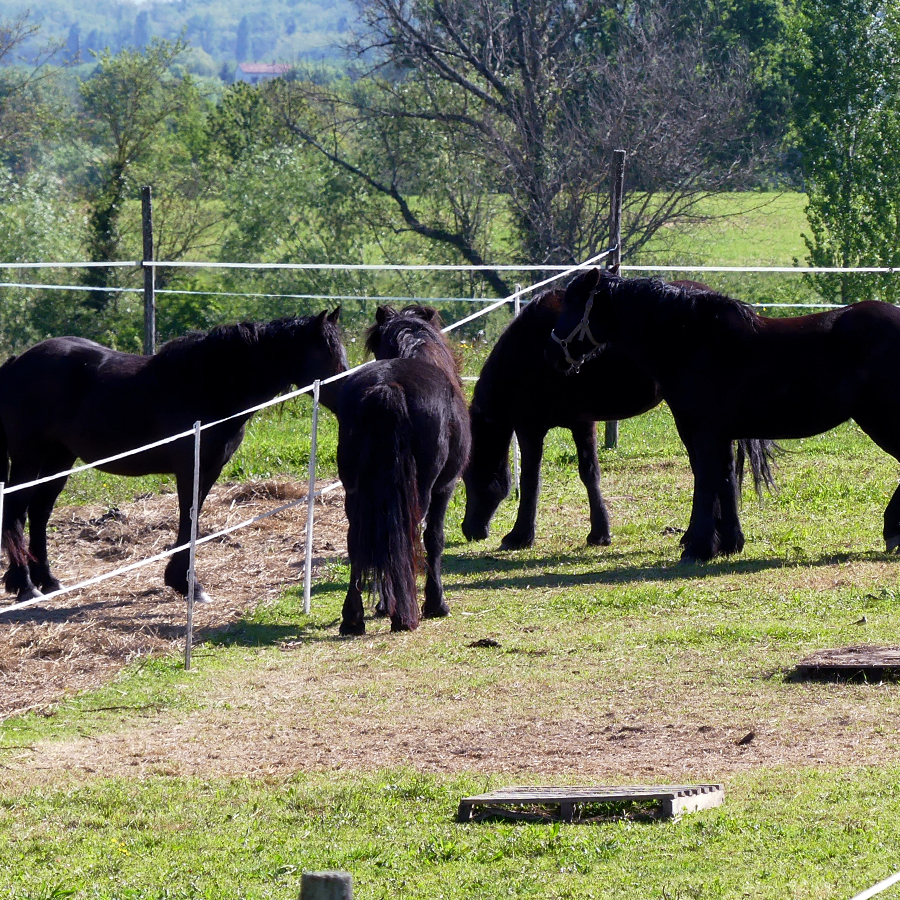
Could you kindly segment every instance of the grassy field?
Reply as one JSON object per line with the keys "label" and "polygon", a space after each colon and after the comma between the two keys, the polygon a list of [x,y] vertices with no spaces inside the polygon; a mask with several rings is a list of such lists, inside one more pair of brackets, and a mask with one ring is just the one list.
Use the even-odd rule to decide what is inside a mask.
{"label": "grassy field", "polygon": [[[195,650],[195,674],[184,674],[176,658],[147,662],[126,672],[106,689],[64,702],[53,716],[8,720],[0,730],[5,788],[0,803],[0,886],[12,897],[296,897],[301,870],[340,868],[353,872],[358,898],[847,897],[892,873],[900,844],[900,756],[897,752],[897,690],[893,684],[837,684],[796,681],[795,662],[815,648],[862,642],[895,643],[900,623],[895,560],[880,551],[879,518],[897,469],[850,425],[820,438],[793,443],[779,465],[779,493],[743,504],[748,547],[740,559],[701,566],[679,566],[676,528],[687,522],[688,470],[665,408],[622,425],[622,446],[602,459],[616,538],[612,549],[585,548],[586,504],[572,471],[570,443],[557,435],[549,447],[538,545],[532,551],[498,555],[496,536],[512,523],[512,503],[505,503],[488,546],[466,546],[458,539],[463,496],[453,504],[446,568],[454,615],[410,635],[392,636],[376,621],[364,640],[334,640],[347,571],[337,562],[315,588],[312,616],[302,616],[296,589],[261,606],[232,632]],[[642,783],[725,782],[726,805],[668,824],[635,812],[570,826],[496,821],[457,825],[453,818],[460,796],[509,783]],[[163,759],[136,777],[86,773],[81,765],[46,776],[17,762],[33,748],[84,746],[99,759],[103,742],[147,728],[177,734],[206,759],[210,734],[226,725],[237,730],[215,748],[223,757],[202,775],[179,776]],[[294,772],[252,777],[231,774],[227,753],[239,753],[238,731],[305,745],[307,733],[327,742],[337,756],[318,762],[300,751]],[[505,750],[500,764],[467,749],[493,739]],[[345,762],[339,748],[359,743],[368,750],[356,764]],[[652,742],[647,754],[629,746],[637,735]],[[699,734],[710,736],[704,752],[691,753]],[[745,751],[738,742],[752,731],[757,737]]]}
{"label": "grassy field", "polygon": [[[105,688],[64,701],[50,716],[27,715],[0,724],[0,891],[9,898],[296,898],[302,870],[350,870],[358,899],[470,900],[474,898],[780,898],[828,900],[851,897],[897,870],[900,845],[900,700],[896,683],[830,683],[798,679],[795,664],[817,648],[866,643],[897,645],[900,622],[898,558],[882,553],[881,514],[898,476],[897,467],[850,423],[815,439],[787,442],[777,470],[778,490],[758,501],[747,491],[741,513],[748,546],[735,560],[680,566],[677,531],[688,523],[690,470],[666,407],[622,423],[620,447],[600,458],[615,537],[611,548],[586,548],[587,508],[569,436],[554,432],[548,444],[535,549],[500,554],[499,538],[514,522],[514,500],[504,503],[485,545],[465,545],[459,534],[465,495],[459,490],[450,509],[445,570],[453,614],[407,635],[392,635],[375,619],[365,639],[339,640],[335,631],[349,570],[338,558],[314,587],[312,615],[304,617],[295,587],[262,603],[232,629],[196,648],[192,674],[175,657],[141,661]],[[507,784],[710,783],[725,784],[725,805],[671,822],[656,820],[643,809],[598,810],[578,824],[495,820],[458,825],[454,819],[459,797]],[[284,473],[306,475],[308,400],[257,419],[225,476],[234,480]],[[67,499],[121,504],[145,490],[167,489],[166,480],[121,481],[90,473],[75,479]],[[335,421],[323,415],[321,472],[334,472]],[[748,228],[743,246],[765,243]],[[468,347],[473,371],[484,348]]]}

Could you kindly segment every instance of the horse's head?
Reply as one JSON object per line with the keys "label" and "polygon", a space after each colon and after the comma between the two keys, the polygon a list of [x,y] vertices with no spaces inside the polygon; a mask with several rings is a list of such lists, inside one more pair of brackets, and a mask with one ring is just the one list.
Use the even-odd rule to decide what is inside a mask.
{"label": "horse's head", "polygon": [[553,328],[545,351],[547,360],[556,368],[569,374],[577,373],[582,365],[599,353],[603,348],[607,339],[603,323],[604,301],[608,300],[614,289],[622,280],[615,272],[594,268],[576,276],[566,289],[563,299],[561,312]]}
{"label": "horse's head", "polygon": [[[289,380],[300,388],[316,380],[323,381],[347,370],[348,362],[345,349],[341,339],[338,324],[341,308],[337,307],[331,313],[324,311],[317,315],[293,320],[284,320],[283,335],[289,340],[280,343],[284,347],[285,359],[290,368]],[[328,408],[333,410],[340,384],[340,381],[321,386],[320,400]]]}
{"label": "horse's head", "polygon": [[389,306],[379,306],[376,311],[376,320],[367,333],[366,348],[376,359],[409,358],[419,356],[433,348],[447,348],[446,340],[440,330],[441,320],[437,310],[419,305],[410,305],[399,311]]}
{"label": "horse's head", "polygon": [[466,492],[466,503],[462,531],[467,541],[487,539],[491,520],[500,504],[509,494],[512,484],[512,479],[508,459],[513,430],[512,422],[505,417],[495,418],[482,409],[477,400],[478,390],[476,386],[476,397],[470,407],[470,420],[472,437],[471,454],[463,476]]}

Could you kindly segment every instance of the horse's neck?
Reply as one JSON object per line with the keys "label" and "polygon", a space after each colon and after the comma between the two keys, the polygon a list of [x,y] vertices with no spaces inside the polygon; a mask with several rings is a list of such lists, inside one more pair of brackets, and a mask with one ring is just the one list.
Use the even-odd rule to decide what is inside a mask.
{"label": "horse's neck", "polygon": [[472,435],[472,453],[470,465],[482,475],[501,470],[507,463],[509,450],[513,433],[513,424],[510,418],[502,414],[496,406],[482,407],[476,397],[470,409],[470,420]]}
{"label": "horse's neck", "polygon": [[205,358],[183,359],[174,365],[164,365],[160,374],[179,392],[191,393],[208,408],[220,414],[229,414],[272,398],[290,385],[290,379],[279,365],[272,365],[272,355],[262,343],[252,348],[244,346],[211,354]]}

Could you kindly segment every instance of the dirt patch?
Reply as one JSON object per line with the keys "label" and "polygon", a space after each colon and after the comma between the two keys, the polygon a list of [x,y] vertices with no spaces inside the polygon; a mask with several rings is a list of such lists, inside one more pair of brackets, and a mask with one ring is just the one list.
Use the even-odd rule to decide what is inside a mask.
{"label": "dirt patch", "polygon": [[[48,708],[66,696],[98,687],[135,658],[157,653],[183,652],[186,617],[185,600],[163,584],[164,560],[36,606],[0,616],[0,719]],[[194,626],[197,639],[231,624],[262,598],[278,593],[287,585],[303,582],[307,506],[303,503],[202,545],[198,551],[197,574],[215,603],[195,605]],[[65,586],[158,554],[174,544],[177,525],[177,501],[174,494],[143,498],[119,510],[98,506],[60,507],[54,514],[50,539],[50,563]],[[213,487],[201,517],[201,535],[211,534],[305,497],[306,485],[285,481],[263,481]],[[316,503],[313,554],[316,569],[325,559],[346,554],[346,521],[343,511],[343,491],[327,493]]]}
{"label": "dirt patch", "polygon": [[[246,675],[209,684],[201,710],[131,709],[120,725],[100,734],[7,747],[0,764],[0,788],[13,791],[37,784],[106,776],[287,777],[298,771],[360,771],[404,765],[428,772],[510,773],[529,781],[564,778],[585,783],[716,782],[735,772],[760,767],[900,764],[896,685],[765,684],[765,672],[734,690],[722,679],[715,660],[696,652],[683,666],[708,672],[708,678],[619,680],[598,661],[574,659],[553,669],[554,677],[538,684],[490,678],[490,667],[470,681],[465,667],[432,682],[397,662],[408,641],[478,667],[477,653],[506,651],[500,642],[483,637],[477,606],[459,605],[449,619],[436,620],[412,634],[390,635],[385,622],[373,622],[366,637],[341,641],[335,628],[311,641],[284,642],[278,655],[248,647]],[[162,585],[164,561],[0,620],[0,716],[7,718],[29,710],[49,710],[64,697],[108,682],[124,664],[153,653],[182,653],[186,604]],[[216,603],[195,608],[198,638],[234,623],[250,608],[302,580],[306,509],[299,505],[204,545],[198,560],[199,576]],[[117,511],[96,507],[62,508],[55,514],[51,553],[56,570],[69,584],[159,552],[174,541],[177,503],[171,495],[141,499]],[[256,516],[304,495],[303,484],[269,481],[215,487],[203,512],[202,531],[208,534]],[[342,493],[334,492],[317,505],[314,552],[317,568],[347,553]],[[858,570],[827,568],[828,576],[875,584],[893,574],[887,563],[861,562]],[[596,665],[598,673],[582,683],[567,681],[567,669]],[[509,650],[504,667],[519,659]]]}

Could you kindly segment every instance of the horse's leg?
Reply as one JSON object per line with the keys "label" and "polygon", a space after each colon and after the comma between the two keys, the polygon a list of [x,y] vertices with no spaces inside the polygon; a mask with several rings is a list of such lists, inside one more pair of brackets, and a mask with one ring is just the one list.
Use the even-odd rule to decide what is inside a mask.
{"label": "horse's leg", "polygon": [[[25,537],[25,522],[29,515],[35,494],[46,485],[11,492],[5,496],[2,529],[2,544],[8,555],[9,565],[4,577],[5,590],[17,594],[17,601],[22,602],[41,596],[42,592],[31,578],[31,556]],[[19,454],[11,460],[8,487],[39,478],[44,470],[51,474],[54,470],[44,465],[43,449],[28,448],[29,452]],[[55,470],[67,468],[64,464]]]}
{"label": "horse's leg", "polygon": [[[872,412],[859,410],[854,410],[854,419],[861,429],[884,451],[900,460],[900,430],[894,427],[897,417],[892,410],[887,410],[883,407]],[[900,551],[900,485],[897,486],[885,510],[883,520],[883,536],[887,552]]]}
{"label": "horse's leg", "polygon": [[544,439],[547,432],[546,428],[536,427],[517,433],[521,456],[520,497],[516,521],[511,531],[504,536],[500,544],[502,550],[513,550],[529,548],[534,544],[537,509],[541,486],[540,472]]}
{"label": "horse's leg", "polygon": [[720,481],[718,494],[714,506],[714,514],[719,541],[719,552],[724,555],[730,555],[743,551],[745,541],[739,519],[738,508],[740,492],[740,485],[736,467],[733,442],[729,441],[722,449],[723,455],[722,459],[724,479]]}
{"label": "horse's leg", "polygon": [[597,454],[597,441],[596,422],[577,423],[571,429],[577,452],[579,476],[586,489],[589,503],[591,528],[587,540],[588,545],[605,546],[611,544],[610,521],[600,487],[600,469]]}
{"label": "horse's leg", "polygon": [[[191,509],[193,502],[193,471],[176,473],[176,481],[179,510],[179,525],[176,540],[176,546],[189,544],[191,535]],[[190,563],[189,547],[173,555],[166,567],[164,577],[165,584],[187,598],[189,593],[188,574]],[[222,468],[201,469],[198,496],[198,518],[206,497]],[[194,581],[194,601],[202,603],[210,603],[211,599],[195,576]]]}
{"label": "horse's leg", "polygon": [[342,619],[339,629],[340,635],[361,635],[365,633],[364,608],[362,598],[362,583],[357,567],[351,563],[350,582],[342,610]]}
{"label": "horse's leg", "polygon": [[442,556],[445,544],[444,522],[448,506],[453,492],[454,482],[447,488],[432,491],[423,537],[423,541],[426,557],[426,575],[424,599],[422,614],[424,618],[435,618],[449,615],[450,609],[444,595],[442,581]]}
{"label": "horse's leg", "polygon": [[700,436],[689,435],[689,440],[685,440],[694,478],[694,487],[690,525],[682,540],[683,547],[682,561],[706,561],[721,553],[734,553],[742,549],[744,542],[737,511],[737,482],[731,441],[708,435]]}
{"label": "horse's leg", "polygon": [[[7,552],[9,564],[4,577],[4,585],[7,592],[15,593],[18,602],[23,602],[41,596],[41,592],[31,579],[29,565],[29,557],[24,531],[31,491],[27,489],[9,494],[4,499],[2,531],[2,546]],[[16,466],[14,462],[10,480],[10,485],[30,479],[35,476],[16,477]]]}
{"label": "horse's leg", "polygon": [[[37,486],[32,494],[28,509],[29,533],[29,568],[32,582],[38,586],[43,593],[49,593],[60,589],[60,582],[51,574],[47,549],[47,527],[54,506],[67,481],[67,476]],[[62,471],[71,467],[75,460],[75,455],[65,451],[48,458],[43,470]]]}

